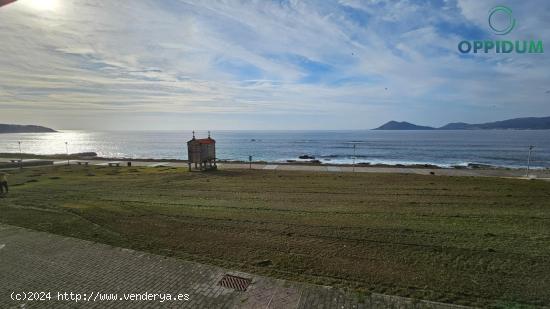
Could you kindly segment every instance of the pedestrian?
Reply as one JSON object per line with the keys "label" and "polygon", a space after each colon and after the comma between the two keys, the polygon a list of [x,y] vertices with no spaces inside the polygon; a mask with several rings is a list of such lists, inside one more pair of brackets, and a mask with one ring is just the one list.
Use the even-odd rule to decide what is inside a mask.
{"label": "pedestrian", "polygon": [[7,177],[8,179],[8,174],[6,173],[0,173],[0,194],[7,194],[9,190]]}

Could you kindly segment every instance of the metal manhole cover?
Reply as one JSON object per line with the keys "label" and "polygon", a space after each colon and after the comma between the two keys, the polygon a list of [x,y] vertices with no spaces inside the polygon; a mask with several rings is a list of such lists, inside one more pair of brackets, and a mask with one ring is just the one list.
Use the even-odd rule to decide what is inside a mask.
{"label": "metal manhole cover", "polygon": [[218,284],[224,287],[233,289],[239,291],[246,291],[252,280],[250,279],[240,277],[226,274],[220,281]]}

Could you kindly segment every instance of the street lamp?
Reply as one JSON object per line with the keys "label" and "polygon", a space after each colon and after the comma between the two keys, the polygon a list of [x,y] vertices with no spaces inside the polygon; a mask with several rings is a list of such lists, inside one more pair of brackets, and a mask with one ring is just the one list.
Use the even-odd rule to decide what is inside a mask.
{"label": "street lamp", "polygon": [[68,146],[68,142],[65,142],[66,149],[67,159],[67,166],[71,165],[69,163],[69,155]]}
{"label": "street lamp", "polygon": [[353,148],[354,152],[353,157],[353,172],[355,172],[356,156],[356,144],[353,144]]}
{"label": "street lamp", "polygon": [[21,145],[21,141],[18,141],[20,156],[19,165],[20,163],[20,168],[21,170],[23,166],[22,165],[22,159],[23,161],[22,154]]}
{"label": "street lamp", "polygon": [[355,174],[355,161],[357,157],[357,144],[355,143],[353,143],[353,165],[352,163],[353,168],[352,170]]}
{"label": "street lamp", "polygon": [[527,170],[526,177],[529,177],[530,167],[532,151],[534,150],[532,149],[536,147],[532,145],[530,145],[529,148],[528,158],[527,165]]}

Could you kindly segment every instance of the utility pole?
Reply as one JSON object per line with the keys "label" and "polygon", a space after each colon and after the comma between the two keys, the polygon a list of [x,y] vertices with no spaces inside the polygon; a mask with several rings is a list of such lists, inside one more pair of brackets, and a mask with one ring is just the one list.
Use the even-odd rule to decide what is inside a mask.
{"label": "utility pole", "polygon": [[67,166],[68,166],[70,165],[69,160],[69,153],[68,146],[68,142],[65,142],[66,147],[67,161]]}
{"label": "utility pole", "polygon": [[527,165],[527,170],[526,177],[529,177],[530,167],[532,151],[535,146],[531,145],[530,144],[529,149]]}
{"label": "utility pole", "polygon": [[353,159],[353,172],[355,173],[356,156],[356,144],[353,144],[353,152],[354,150]]}
{"label": "utility pole", "polygon": [[22,155],[21,145],[21,141],[18,141],[20,156],[19,165],[20,163],[20,169],[22,169],[23,168],[22,161],[23,160]]}

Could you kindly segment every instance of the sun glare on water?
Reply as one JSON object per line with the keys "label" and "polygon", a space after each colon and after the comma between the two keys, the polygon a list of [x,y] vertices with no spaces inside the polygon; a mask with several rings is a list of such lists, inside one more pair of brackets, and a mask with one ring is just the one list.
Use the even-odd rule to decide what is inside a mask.
{"label": "sun glare on water", "polygon": [[60,1],[58,0],[25,0],[25,3],[34,9],[44,11],[55,11],[59,6]]}

